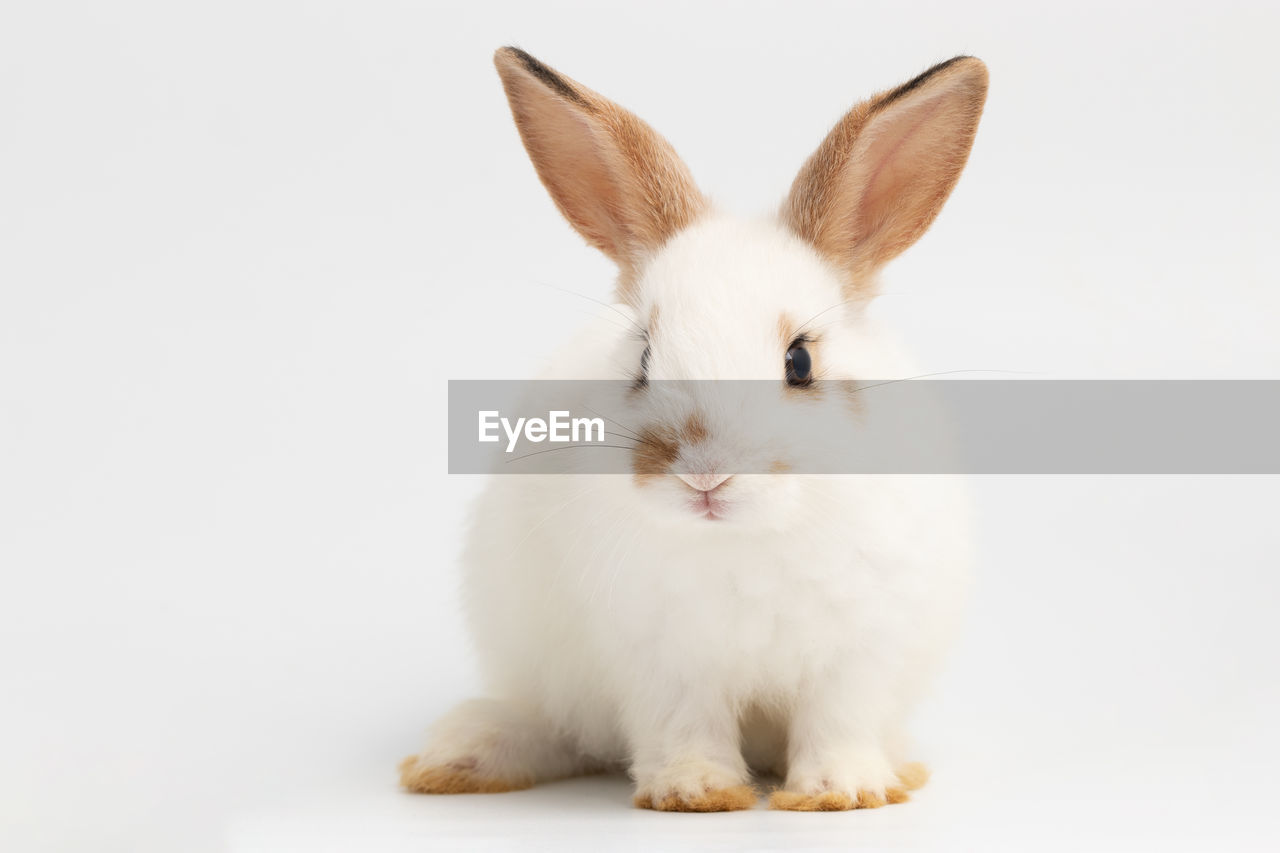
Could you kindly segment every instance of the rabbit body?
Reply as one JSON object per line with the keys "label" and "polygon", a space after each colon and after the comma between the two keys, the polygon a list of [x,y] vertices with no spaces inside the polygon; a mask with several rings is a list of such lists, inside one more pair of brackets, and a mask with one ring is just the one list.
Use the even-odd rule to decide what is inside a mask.
{"label": "rabbit body", "polygon": [[[852,403],[782,379],[782,361],[802,345],[821,379],[883,379],[908,375],[909,364],[867,314],[878,264],[902,248],[861,239],[856,253],[839,256],[803,197],[770,221],[736,220],[687,192],[662,204],[665,220],[617,215],[618,204],[583,212],[581,199],[626,182],[572,186],[589,168],[560,173],[544,147],[576,127],[558,111],[588,122],[605,111],[594,94],[521,53],[500,51],[498,63],[526,143],[552,196],[583,235],[620,262],[619,310],[645,331],[641,341],[612,317],[585,331],[546,372],[547,377],[664,380],[768,380],[777,383],[789,428],[771,434],[689,394],[610,421],[621,452],[635,455],[632,473],[495,476],[475,508],[463,560],[465,602],[487,687],[487,698],[466,702],[435,724],[423,751],[401,764],[403,785],[432,793],[508,790],[600,768],[625,767],[635,780],[637,805],[664,810],[713,811],[754,806],[753,774],[773,773],[784,781],[770,802],[777,808],[824,811],[899,802],[924,779],[920,767],[908,763],[905,719],[933,673],[958,620],[969,563],[965,501],[957,483],[940,477],[802,476],[786,473],[824,438],[804,434],[816,406],[837,407],[849,424],[836,439],[854,440],[875,396]],[[683,180],[662,143],[647,143],[665,188]],[[888,93],[891,103],[854,118],[863,125],[921,95]],[[970,80],[944,68],[942,82],[954,88]],[[631,154],[603,157],[605,173]],[[752,469],[778,473],[735,473],[752,453]],[[952,106],[940,95],[929,116]],[[660,444],[666,454],[656,461],[644,455]],[[875,140],[896,131],[877,127]]]}

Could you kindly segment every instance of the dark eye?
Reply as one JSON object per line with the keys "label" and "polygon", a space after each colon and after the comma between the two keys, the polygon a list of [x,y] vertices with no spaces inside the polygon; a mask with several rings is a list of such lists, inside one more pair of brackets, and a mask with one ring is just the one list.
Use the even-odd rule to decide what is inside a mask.
{"label": "dark eye", "polygon": [[809,351],[804,347],[802,342],[795,342],[787,351],[785,359],[785,373],[788,384],[792,386],[806,386],[812,381],[812,361]]}

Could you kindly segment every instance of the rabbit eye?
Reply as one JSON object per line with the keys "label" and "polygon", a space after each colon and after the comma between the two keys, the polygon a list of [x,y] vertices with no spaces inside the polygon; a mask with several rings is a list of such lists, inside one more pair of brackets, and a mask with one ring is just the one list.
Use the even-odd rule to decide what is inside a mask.
{"label": "rabbit eye", "polygon": [[812,380],[812,361],[809,351],[804,347],[802,342],[795,342],[787,351],[785,359],[785,376],[789,385],[798,387],[808,385]]}

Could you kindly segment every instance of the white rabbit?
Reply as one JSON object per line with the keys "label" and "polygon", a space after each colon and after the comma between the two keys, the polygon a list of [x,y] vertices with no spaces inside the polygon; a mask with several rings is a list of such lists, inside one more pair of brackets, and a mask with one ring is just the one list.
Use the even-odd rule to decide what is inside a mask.
{"label": "white rabbit", "polygon": [[[631,423],[630,474],[495,477],[477,506],[465,554],[465,598],[490,695],[464,703],[436,724],[423,751],[400,764],[401,783],[412,792],[502,792],[604,767],[626,766],[636,783],[635,805],[662,810],[719,811],[754,807],[753,770],[785,780],[768,802],[781,810],[841,810],[903,801],[928,773],[907,760],[903,720],[931,674],[958,617],[968,565],[964,500],[947,478],[788,475],[803,448],[784,440],[765,448],[768,474],[735,474],[728,449],[748,426],[686,402],[653,409],[646,423]],[[986,95],[987,71],[978,59],[959,56],[851,109],[803,167],[776,221],[747,222],[713,210],[669,145],[636,117],[515,48],[502,48],[494,57],[521,136],[540,177],[563,214],[587,240],[619,264],[618,302],[644,331],[643,341],[607,322],[578,341],[548,376],[635,379],[642,398],[646,380],[744,378],[776,381],[799,426],[807,420],[812,379],[885,379],[906,375],[907,365],[864,315],[880,267],[915,241],[937,215],[968,157]],[[858,417],[847,399],[840,401],[849,411],[847,441],[857,441]]]}

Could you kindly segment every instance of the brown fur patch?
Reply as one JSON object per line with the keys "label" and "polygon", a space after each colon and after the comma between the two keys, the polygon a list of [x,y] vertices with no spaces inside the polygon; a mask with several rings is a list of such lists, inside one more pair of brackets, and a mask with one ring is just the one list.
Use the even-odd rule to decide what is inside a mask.
{"label": "brown fur patch", "polygon": [[438,766],[424,766],[419,763],[417,756],[409,756],[399,764],[400,784],[410,792],[432,794],[495,793],[526,789],[532,786],[534,780],[504,780],[485,778],[477,774],[473,768],[461,764]]}
{"label": "brown fur patch", "polygon": [[846,811],[857,808],[857,801],[847,794],[831,791],[812,795],[780,790],[774,792],[769,798],[769,808],[776,810],[801,811]]}
{"label": "brown fur patch", "polygon": [[638,485],[643,485],[655,478],[667,475],[678,456],[679,448],[678,438],[670,429],[650,427],[643,427],[639,433],[639,440],[632,452],[632,463],[633,475]]}
{"label": "brown fur patch", "polygon": [[907,83],[858,104],[843,117],[801,169],[782,208],[782,219],[798,234],[807,240],[844,273],[847,299],[871,297],[877,269],[914,243],[932,223],[957,181],[969,154],[986,97],[988,77],[985,65],[974,57],[958,57],[937,65]]}
{"label": "brown fur patch", "polygon": [[858,795],[858,808],[879,808],[885,806],[888,802],[885,796],[875,792],[859,790]]}
{"label": "brown fur patch", "polygon": [[705,422],[700,414],[694,413],[687,418],[679,434],[682,443],[692,445],[705,440],[709,435]]}
{"label": "brown fur patch", "polygon": [[769,798],[769,808],[777,810],[804,811],[844,811],[858,809],[880,808],[888,804],[897,804],[909,801],[908,790],[921,786],[923,781],[913,787],[913,783],[920,778],[916,770],[923,771],[927,780],[927,772],[922,765],[915,764],[904,767],[911,782],[903,781],[903,787],[889,786],[883,795],[876,792],[860,790],[855,797],[843,792],[827,791],[815,794],[805,794],[784,790],[775,791]]}
{"label": "brown fur patch", "polygon": [[639,439],[632,451],[632,471],[638,485],[643,485],[658,477],[667,475],[677,458],[682,445],[691,445],[705,440],[709,434],[704,420],[699,414],[695,413],[688,417],[677,431],[664,426],[658,427],[651,426],[643,427],[639,432]]}
{"label": "brown fur patch", "polygon": [[910,762],[896,769],[896,774],[905,789],[911,791],[920,789],[929,781],[930,771],[924,764],[917,762]]}
{"label": "brown fur patch", "polygon": [[717,812],[753,809],[758,802],[758,794],[754,788],[749,785],[740,785],[727,788],[711,790],[700,796],[689,798],[672,793],[656,800],[649,794],[639,794],[634,799],[634,804],[640,808],[662,811],[697,812]]}
{"label": "brown fur patch", "polygon": [[564,216],[586,240],[620,265],[619,298],[634,305],[637,270],[646,257],[704,213],[708,205],[688,170],[668,142],[635,115],[514,47],[500,48],[493,60],[503,83],[517,128],[541,181]]}

